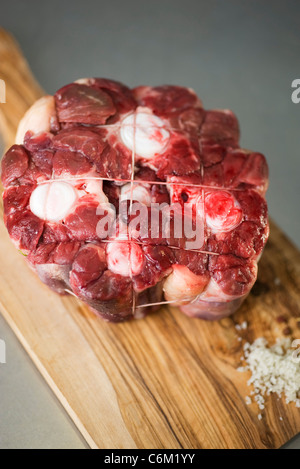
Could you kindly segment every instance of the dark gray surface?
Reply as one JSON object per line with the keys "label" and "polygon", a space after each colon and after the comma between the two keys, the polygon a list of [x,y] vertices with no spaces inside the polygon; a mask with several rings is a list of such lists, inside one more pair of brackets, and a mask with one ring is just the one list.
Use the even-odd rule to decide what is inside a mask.
{"label": "dark gray surface", "polygon": [[[0,8],[1,25],[12,32],[20,43],[37,79],[48,92],[52,93],[61,86],[80,77],[101,76],[122,80],[130,86],[141,84],[155,85],[164,83],[179,84],[193,87],[203,100],[206,108],[231,108],[238,116],[242,131],[242,146],[264,152],[268,159],[271,174],[268,198],[271,215],[296,244],[300,245],[299,198],[299,152],[300,106],[291,102],[291,84],[294,78],[300,78],[299,62],[300,52],[300,1],[259,0],[218,0],[172,0],[132,1],[110,0],[105,1],[82,0],[45,2],[29,0],[5,2]],[[14,367],[9,363],[0,367],[0,396],[5,391],[12,398],[0,402],[0,447],[17,446],[56,447],[58,440],[65,447],[82,446],[50,393],[46,391],[33,369],[26,371],[22,379],[14,381]],[[60,423],[52,423],[53,434],[47,434],[39,413],[24,405],[19,419],[14,416],[20,413],[21,404],[16,405],[17,395],[22,399],[22,380],[27,382],[31,390],[42,403],[46,415],[49,411]],[[0,337],[11,343],[11,334],[1,321]],[[20,368],[27,359],[20,349]],[[21,437],[27,424],[28,428],[26,440]]]}

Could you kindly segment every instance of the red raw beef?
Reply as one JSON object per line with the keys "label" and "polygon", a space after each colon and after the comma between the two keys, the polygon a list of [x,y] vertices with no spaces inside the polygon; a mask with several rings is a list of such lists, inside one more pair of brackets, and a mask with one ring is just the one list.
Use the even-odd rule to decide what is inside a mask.
{"label": "red raw beef", "polygon": [[[186,315],[207,319],[219,319],[234,312],[251,290],[257,275],[257,264],[267,240],[269,232],[265,194],[268,184],[268,168],[264,155],[239,148],[239,126],[236,116],[229,110],[206,110],[193,90],[178,86],[139,87],[131,89],[114,80],[90,78],[66,85],[53,96],[42,97],[25,115],[18,130],[18,145],[11,146],[2,160],[2,181],[4,188],[4,218],[10,237],[43,282],[59,294],[73,294],[82,300],[97,314],[106,320],[116,322],[145,316],[164,302],[179,306]],[[177,216],[182,217],[177,225]]]}

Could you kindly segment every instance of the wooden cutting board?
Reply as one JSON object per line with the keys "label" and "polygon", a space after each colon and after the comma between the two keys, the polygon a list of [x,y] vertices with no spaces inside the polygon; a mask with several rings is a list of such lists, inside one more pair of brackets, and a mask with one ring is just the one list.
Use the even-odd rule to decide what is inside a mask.
{"label": "wooden cutting board", "polygon": [[[287,405],[275,396],[268,397],[262,421],[257,418],[259,412],[255,405],[247,406],[244,398],[250,393],[247,384],[248,375],[235,370],[240,364],[243,342],[239,342],[235,324],[247,321],[248,329],[240,333],[245,340],[252,342],[255,338],[264,336],[271,342],[282,335],[286,324],[280,324],[275,320],[278,315],[286,316],[295,338],[300,338],[300,330],[295,326],[300,314],[300,254],[275,224],[271,222],[271,236],[260,263],[258,280],[252,293],[236,315],[214,323],[184,317],[176,308],[165,308],[143,320],[121,324],[108,324],[92,315],[83,304],[72,297],[61,297],[48,290],[27,267],[25,260],[14,247],[10,241],[3,223],[0,207],[0,310],[42,374],[92,448],[160,448],[178,449],[215,448],[278,448],[300,431],[300,411],[293,404]],[[43,92],[33,77],[16,43],[8,33],[0,29],[0,78],[6,81],[7,103],[0,104],[2,131],[7,145],[11,144],[20,118],[26,110]]]}

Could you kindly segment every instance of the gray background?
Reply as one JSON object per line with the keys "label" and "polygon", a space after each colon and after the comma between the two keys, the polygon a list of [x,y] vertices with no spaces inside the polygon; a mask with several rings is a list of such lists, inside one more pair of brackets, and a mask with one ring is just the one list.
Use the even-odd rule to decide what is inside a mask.
{"label": "gray background", "polygon": [[[299,200],[299,156],[300,104],[292,104],[291,97],[293,79],[300,78],[300,1],[256,0],[252,1],[232,0],[153,0],[149,1],[117,0],[98,1],[92,0],[57,1],[11,0],[0,5],[0,25],[11,31],[17,38],[38,80],[48,93],[53,93],[63,85],[80,77],[101,76],[120,80],[131,86],[142,84],[156,85],[168,83],[193,87],[202,99],[206,108],[230,108],[238,115],[242,131],[241,146],[263,152],[267,156],[270,167],[270,185],[268,199],[271,215],[296,244],[300,245]],[[0,365],[0,448],[83,448],[85,444],[5,323],[0,316],[0,337],[7,343],[7,365]]]}

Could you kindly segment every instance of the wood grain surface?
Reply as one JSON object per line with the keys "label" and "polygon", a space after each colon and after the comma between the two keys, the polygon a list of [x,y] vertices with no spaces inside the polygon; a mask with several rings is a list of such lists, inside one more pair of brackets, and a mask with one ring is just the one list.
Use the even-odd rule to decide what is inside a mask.
{"label": "wood grain surface", "polygon": [[[92,448],[168,448],[172,449],[221,448],[278,448],[300,431],[300,410],[293,404],[287,405],[275,396],[268,397],[262,420],[258,420],[258,408],[254,405],[246,406],[245,397],[250,394],[247,382],[249,376],[236,370],[241,364],[242,344],[264,335],[272,344],[288,325],[275,320],[280,315],[286,316],[292,337],[300,339],[300,330],[296,325],[300,315],[300,254],[276,225],[271,222],[271,236],[259,265],[258,280],[247,300],[236,314],[219,322],[207,322],[186,317],[175,308],[164,308],[143,320],[120,324],[108,324],[97,318],[81,303],[73,297],[61,297],[52,292],[37,279],[10,241],[3,223],[1,205],[0,210],[0,309],[36,365]],[[0,78],[5,80],[7,85],[7,103],[0,104],[1,128],[7,146],[12,142],[18,121],[24,112],[43,92],[34,79],[16,43],[8,33],[0,29]],[[235,325],[247,320],[248,328],[239,333],[243,340],[239,341]]]}

